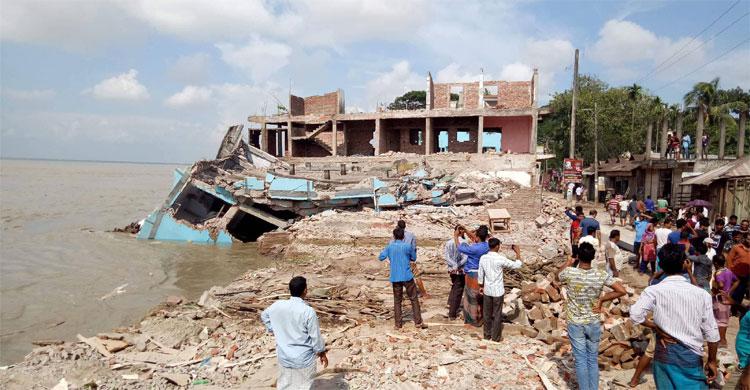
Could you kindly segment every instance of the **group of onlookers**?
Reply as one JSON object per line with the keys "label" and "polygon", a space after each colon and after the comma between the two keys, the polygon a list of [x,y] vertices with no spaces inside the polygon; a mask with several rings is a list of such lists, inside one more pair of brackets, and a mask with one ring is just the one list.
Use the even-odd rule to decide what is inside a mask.
{"label": "group of onlookers", "polygon": [[[690,151],[692,144],[692,137],[688,134],[684,134],[681,139],[675,134],[667,134],[667,146],[666,155],[668,158],[681,159],[679,158],[690,159],[691,156]],[[702,148],[702,154],[701,158],[707,158],[707,151],[710,145],[710,140],[709,135],[704,133],[700,140]]]}

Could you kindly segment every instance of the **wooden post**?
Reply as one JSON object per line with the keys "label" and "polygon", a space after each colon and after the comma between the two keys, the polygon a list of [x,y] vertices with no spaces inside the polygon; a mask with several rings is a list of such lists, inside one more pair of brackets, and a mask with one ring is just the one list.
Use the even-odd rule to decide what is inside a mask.
{"label": "wooden post", "polygon": [[579,51],[577,48],[575,52],[573,83],[572,105],[571,114],[570,136],[569,145],[569,158],[573,159],[575,156],[575,139],[576,117],[577,98],[578,90],[578,73]]}
{"label": "wooden post", "polygon": [[484,119],[483,115],[478,117],[477,138],[477,152],[478,154],[482,154],[483,150],[483,145],[484,123]]}
{"label": "wooden post", "polygon": [[332,121],[332,153],[333,157],[338,155],[338,150],[337,152],[338,146],[337,126],[337,122],[334,118]]}

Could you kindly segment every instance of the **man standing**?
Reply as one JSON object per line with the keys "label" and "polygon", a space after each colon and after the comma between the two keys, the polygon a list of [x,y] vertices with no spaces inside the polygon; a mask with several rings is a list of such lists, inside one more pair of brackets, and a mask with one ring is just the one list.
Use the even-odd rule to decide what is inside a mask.
{"label": "man standing", "polygon": [[[595,248],[586,242],[579,246],[579,268],[572,268],[573,260],[571,257],[558,271],[558,278],[566,288],[567,293],[566,310],[566,315],[568,326],[567,330],[575,360],[575,366],[579,389],[583,390],[598,389],[599,372],[598,363],[598,351],[601,334],[600,312],[603,303],[613,300],[626,294],[626,290],[620,282],[616,281],[605,272],[591,267],[591,263],[595,255]],[[604,285],[611,287],[613,291],[601,296]]]}
{"label": "man standing", "polygon": [[618,245],[620,238],[620,230],[615,229],[610,232],[608,243],[605,250],[606,266],[606,271],[609,276],[617,278],[622,267],[622,258],[621,251]]}
{"label": "man standing", "polygon": [[669,217],[663,221],[662,226],[655,230],[655,232],[657,243],[657,254],[665,244],[669,243],[669,236],[672,232],[672,221]]}
{"label": "man standing", "polygon": [[[593,209],[589,211],[589,216],[585,218],[581,221],[580,226],[583,235],[594,235],[601,243],[601,236],[600,225],[597,219],[596,220],[597,215],[597,211]],[[590,228],[594,228],[594,234],[592,234]]]}
{"label": "man standing", "polygon": [[[410,265],[414,275],[414,279],[418,289],[419,296],[426,299],[431,297],[427,292],[421,277],[421,274],[415,262]],[[406,230],[406,222],[403,220],[399,220],[397,223],[397,227],[402,229],[404,232],[404,242],[412,246],[416,252],[417,245],[416,240],[416,236],[411,232]]]}
{"label": "man standing", "polygon": [[[463,268],[467,260],[467,256],[459,252],[455,240],[452,238],[445,243],[445,252],[444,254],[451,280],[451,288],[448,299],[448,307],[449,305],[448,318],[451,320],[456,320],[463,293],[465,284],[465,278]],[[465,228],[458,224],[454,229],[454,234],[459,234],[459,242],[463,242],[465,233]]]}
{"label": "man standing", "polygon": [[642,241],[643,236],[647,229],[650,222],[643,216],[637,216],[634,221],[635,236],[634,237],[634,243],[633,245],[636,257],[635,261],[638,266],[641,260],[641,253],[640,249]]}
{"label": "man standing", "polygon": [[480,258],[478,273],[478,281],[483,290],[483,311],[485,316],[484,329],[484,339],[498,342],[502,340],[502,331],[503,315],[502,310],[504,299],[504,268],[513,269],[517,269],[521,267],[521,257],[519,248],[512,244],[512,248],[517,256],[515,261],[509,259],[499,252],[500,248],[500,241],[496,238],[491,238],[488,242],[490,251]]}
{"label": "man standing", "polygon": [[620,217],[621,226],[623,226],[624,227],[627,220],[627,214],[630,202],[626,199],[623,198],[619,203]]}
{"label": "man standing", "polygon": [[630,224],[634,223],[635,219],[635,217],[639,215],[640,213],[638,206],[638,202],[637,198],[634,194],[632,198],[632,199],[628,205],[628,209],[629,221]]}
{"label": "man standing", "polygon": [[732,215],[728,218],[728,222],[725,227],[726,232],[729,233],[730,239],[731,237],[731,232],[739,229],[738,223],[738,218],[736,215]]}
{"label": "man standing", "polygon": [[277,301],[261,313],[261,319],[268,331],[274,334],[276,341],[276,350],[278,358],[279,368],[277,383],[277,388],[292,390],[311,388],[316,371],[315,357],[317,356],[325,369],[328,364],[325,343],[321,335],[317,316],[314,310],[302,300],[307,296],[307,283],[304,277],[298,276],[291,279],[289,283],[290,299]]}
{"label": "man standing", "polygon": [[707,154],[710,141],[708,134],[704,133],[701,140],[702,144],[702,154],[701,158],[706,159],[707,159],[708,154]]}
{"label": "man standing", "polygon": [[426,328],[427,326],[422,322],[421,315],[420,306],[417,294],[417,289],[411,269],[410,263],[416,261],[416,248],[412,246],[404,241],[404,230],[400,228],[396,228],[393,232],[393,240],[388,245],[379,255],[379,260],[382,261],[388,259],[390,264],[390,280],[392,287],[394,298],[394,315],[395,327],[397,330],[402,328],[402,310],[403,290],[405,289],[412,306],[413,319],[417,328]]}
{"label": "man standing", "polygon": [[464,323],[468,325],[480,326],[482,322],[481,292],[479,287],[478,276],[479,261],[482,256],[489,252],[489,247],[487,240],[490,231],[486,225],[482,225],[474,233],[466,231],[473,244],[464,243],[458,244],[459,235],[454,232],[454,239],[460,253],[467,255],[467,260],[464,267],[465,279],[465,284],[463,300],[463,305]]}
{"label": "man standing", "polygon": [[584,217],[582,210],[579,212],[577,209],[575,212],[569,208],[565,208],[565,215],[571,219],[570,232],[571,249],[572,257],[575,258],[577,257],[578,243],[581,235],[580,224]]}
{"label": "man standing", "polygon": [[[657,338],[653,369],[657,389],[708,389],[707,383],[715,379],[718,371],[716,358],[719,338],[718,328],[713,314],[711,295],[701,288],[693,285],[682,275],[689,266],[683,249],[672,243],[665,245],[660,256],[660,268],[668,276],[658,284],[646,287],[639,299],[631,308],[630,317],[633,322],[653,329],[657,334]],[[708,378],[702,369],[703,343],[708,341],[708,360],[705,365]],[[646,319],[649,313],[653,313],[653,320]]]}
{"label": "man standing", "polygon": [[645,203],[645,207],[646,211],[653,214],[655,212],[656,208],[655,202],[652,199],[650,195],[648,195],[644,203]]}
{"label": "man standing", "polygon": [[748,235],[735,232],[735,234],[741,234],[740,243],[733,246],[726,257],[726,266],[739,280],[739,284],[732,292],[731,297],[735,304],[740,305],[745,296],[750,278],[750,239],[748,239]]}
{"label": "man standing", "polygon": [[721,218],[717,218],[714,223],[714,227],[711,234],[711,238],[713,242],[713,248],[717,253],[721,253],[721,249],[726,242],[725,233],[725,221]]}
{"label": "man standing", "polygon": [[690,148],[692,140],[689,134],[685,134],[682,139],[683,158],[686,159],[690,159]]}
{"label": "man standing", "polygon": [[610,215],[610,223],[611,225],[615,225],[619,209],[619,203],[620,195],[616,195],[618,196],[613,196],[607,203],[607,209]]}

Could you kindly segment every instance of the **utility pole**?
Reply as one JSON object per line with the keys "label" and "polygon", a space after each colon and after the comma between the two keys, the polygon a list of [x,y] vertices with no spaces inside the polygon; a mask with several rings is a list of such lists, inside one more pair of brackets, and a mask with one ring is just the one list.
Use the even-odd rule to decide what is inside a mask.
{"label": "utility pole", "polygon": [[578,90],[578,73],[579,51],[577,48],[575,52],[573,83],[572,107],[571,116],[570,136],[569,147],[569,158],[575,158],[575,137],[576,115],[577,98]]}
{"label": "utility pole", "polygon": [[599,194],[598,185],[599,181],[598,166],[598,117],[597,104],[598,103],[594,102],[594,163],[595,189],[595,193],[596,199],[595,203],[597,203],[599,198]]}

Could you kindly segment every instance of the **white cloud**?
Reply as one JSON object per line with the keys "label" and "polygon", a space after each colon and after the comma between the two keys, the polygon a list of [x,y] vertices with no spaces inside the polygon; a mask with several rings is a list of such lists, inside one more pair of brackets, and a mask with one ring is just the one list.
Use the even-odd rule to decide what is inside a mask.
{"label": "white cloud", "polygon": [[500,79],[506,81],[529,81],[533,75],[533,71],[530,66],[520,62],[516,62],[504,66],[502,70],[500,75]]}
{"label": "white cloud", "polygon": [[14,100],[25,101],[36,101],[50,99],[56,96],[56,91],[52,89],[41,89],[21,90],[15,89],[7,88],[3,89],[3,93],[10,98]]}
{"label": "white cloud", "polygon": [[591,53],[593,58],[598,61],[608,65],[613,65],[630,62],[637,62],[645,59],[654,58],[655,50],[669,44],[668,40],[658,38],[654,33],[633,22],[621,20],[608,20],[599,32],[599,38],[592,48]]}
{"label": "white cloud", "polygon": [[119,7],[122,2],[114,0],[84,1],[69,2],[63,1],[31,0],[2,0],[0,16],[0,36],[3,41],[47,45],[77,51],[83,51],[105,46],[111,46],[141,38],[144,30],[133,26],[137,22]]}
{"label": "white cloud", "polygon": [[188,55],[180,56],[174,63],[169,70],[168,73],[171,78],[179,82],[189,84],[198,84],[203,83],[209,79],[211,74],[211,55],[201,52]]}
{"label": "white cloud", "polygon": [[408,61],[404,60],[395,63],[389,71],[378,74],[375,78],[366,83],[365,90],[365,97],[369,111],[373,111],[376,104],[388,104],[396,97],[401,95],[406,92],[413,90],[425,90],[427,86],[426,76],[421,76],[412,71]]}
{"label": "white cloud", "polygon": [[246,46],[238,46],[231,43],[220,43],[215,45],[221,52],[222,60],[231,66],[245,72],[257,82],[261,82],[266,80],[274,73],[288,64],[292,49],[286,44],[262,40],[258,37],[254,37]]}
{"label": "white cloud", "polygon": [[84,91],[86,93],[91,93],[96,99],[135,100],[147,100],[150,96],[146,87],[140,83],[137,79],[138,72],[134,69],[130,69],[128,72],[103,80],[92,88]]}
{"label": "white cloud", "polygon": [[[435,82],[445,83],[446,82],[474,82],[479,80],[481,73],[478,68],[476,73],[471,73],[465,70],[457,63],[451,63],[437,72],[435,76]],[[485,72],[485,79],[487,80],[493,77]]]}
{"label": "white cloud", "polygon": [[211,89],[204,87],[199,87],[190,85],[185,87],[181,91],[174,94],[165,100],[165,105],[174,108],[194,107],[197,106],[204,105],[210,101],[213,93]]}

